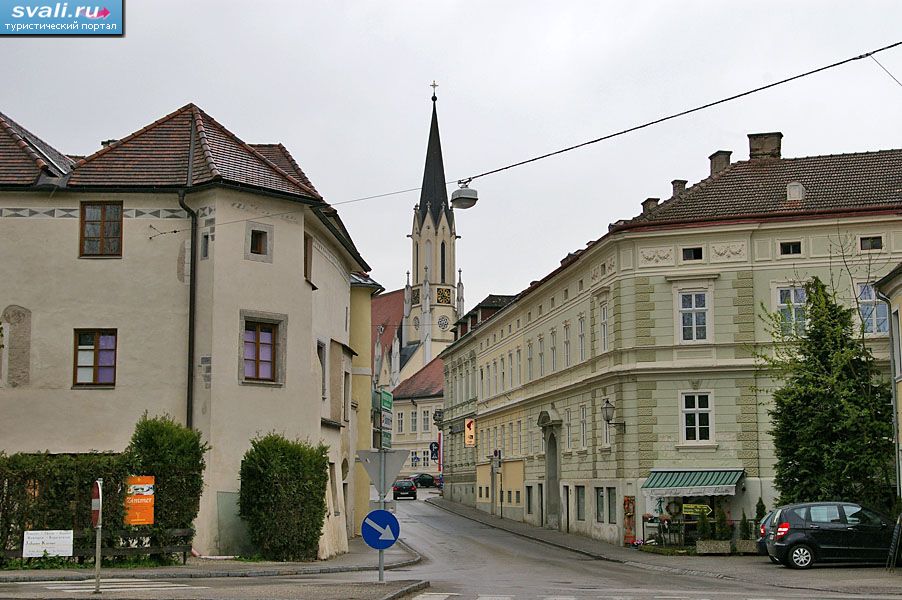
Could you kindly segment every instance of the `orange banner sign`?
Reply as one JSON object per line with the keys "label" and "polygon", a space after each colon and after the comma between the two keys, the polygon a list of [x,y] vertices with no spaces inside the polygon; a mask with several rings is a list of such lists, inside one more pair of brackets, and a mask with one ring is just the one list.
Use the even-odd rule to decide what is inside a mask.
{"label": "orange banner sign", "polygon": [[127,490],[125,500],[125,513],[124,524],[129,525],[152,525],[154,521],[154,494],[155,478],[151,476],[128,476],[127,481]]}

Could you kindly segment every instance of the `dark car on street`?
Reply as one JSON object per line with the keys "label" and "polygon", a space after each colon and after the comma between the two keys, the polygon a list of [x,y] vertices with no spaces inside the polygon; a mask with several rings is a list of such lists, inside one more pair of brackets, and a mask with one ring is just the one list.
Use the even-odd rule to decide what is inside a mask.
{"label": "dark car on street", "polygon": [[775,510],[767,535],[767,549],[770,556],[790,568],[805,569],[818,562],[864,562],[883,563],[887,558],[893,529],[890,521],[887,517],[853,502],[814,502],[786,505]]}
{"label": "dark car on street", "polygon": [[432,474],[424,473],[420,473],[411,476],[410,480],[414,482],[417,487],[425,488],[428,487],[435,487],[435,480]]}
{"label": "dark car on street", "polygon": [[[758,555],[763,556],[769,556],[767,549],[767,539],[771,521],[776,511],[772,510],[765,515],[758,524],[759,536],[757,540],[757,547]],[[774,557],[770,556],[771,561],[778,562]]]}
{"label": "dark car on street", "polygon": [[404,479],[395,481],[392,487],[393,497],[395,501],[402,497],[406,497],[415,500],[417,499],[417,488],[414,482],[408,479]]}

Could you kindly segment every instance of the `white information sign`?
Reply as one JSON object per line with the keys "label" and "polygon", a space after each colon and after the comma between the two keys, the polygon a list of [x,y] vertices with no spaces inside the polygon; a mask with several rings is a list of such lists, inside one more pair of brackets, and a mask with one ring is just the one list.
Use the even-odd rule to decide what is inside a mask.
{"label": "white information sign", "polygon": [[72,556],[73,550],[73,530],[41,530],[39,531],[25,531],[24,536],[22,554],[22,558],[42,557],[46,551],[47,556]]}

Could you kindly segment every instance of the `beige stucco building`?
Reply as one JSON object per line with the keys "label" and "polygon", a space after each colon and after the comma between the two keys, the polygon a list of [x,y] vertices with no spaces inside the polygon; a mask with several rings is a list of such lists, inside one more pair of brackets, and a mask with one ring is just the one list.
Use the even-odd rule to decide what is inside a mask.
{"label": "beige stucco building", "polygon": [[900,331],[900,310],[902,310],[902,263],[899,263],[885,276],[877,282],[876,287],[881,292],[880,300],[886,303],[889,320],[889,338],[891,350],[891,373],[893,388],[894,424],[895,439],[894,456],[896,471],[897,496],[902,497],[902,448],[900,448],[900,423],[902,423],[902,411],[899,400],[902,395],[902,331]]}
{"label": "beige stucco building", "polygon": [[197,107],[190,104],[85,158],[68,158],[7,117],[0,115],[0,318],[7,341],[0,358],[0,448],[6,452],[123,450],[141,413],[168,414],[201,432],[210,445],[194,547],[204,555],[247,552],[245,532],[237,514],[239,464],[253,437],[270,432],[329,445],[328,511],[319,550],[322,557],[346,551],[356,518],[354,454],[360,439],[369,439],[369,339],[370,295],[377,286],[362,273],[369,270],[339,219],[281,144],[247,145]]}
{"label": "beige stucco building", "polygon": [[420,473],[425,473],[437,477],[441,471],[440,452],[441,432],[434,422],[437,410],[442,411],[444,402],[443,395],[444,374],[442,360],[436,357],[431,362],[393,389],[392,448],[411,452],[409,457],[402,467],[399,476],[404,477]]}
{"label": "beige stucco building", "polygon": [[[774,451],[768,432],[771,382],[758,370],[754,353],[766,351],[772,340],[761,317],[765,310],[782,314],[787,326],[804,327],[804,282],[815,275],[831,283],[850,306],[858,296],[863,321],[877,359],[888,363],[887,319],[874,300],[873,283],[902,259],[902,221],[898,196],[900,150],[786,159],[781,156],[781,133],[749,135],[750,160],[731,162],[730,152],[717,151],[710,158],[711,176],[690,187],[675,179],[671,199],[643,201],[641,215],[612,224],[602,237],[563,259],[559,268],[535,282],[494,315],[459,328],[459,338],[439,355],[445,363],[445,497],[514,519],[621,544],[643,536],[641,515],[679,514],[684,504],[724,505],[731,520],[752,514],[760,496],[769,508],[774,505]],[[476,418],[476,448],[465,448],[462,421]],[[606,403],[614,410],[610,423],[603,418]],[[685,516],[691,533],[693,517]]]}

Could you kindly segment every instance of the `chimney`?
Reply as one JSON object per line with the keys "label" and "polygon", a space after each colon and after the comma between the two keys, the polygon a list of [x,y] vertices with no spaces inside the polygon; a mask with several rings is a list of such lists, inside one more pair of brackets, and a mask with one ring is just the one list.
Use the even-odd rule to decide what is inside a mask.
{"label": "chimney", "polygon": [[102,147],[105,148],[119,141],[120,140],[114,139],[109,139],[101,142]]}
{"label": "chimney", "polygon": [[660,198],[649,198],[642,202],[642,214],[646,214],[658,205]]}
{"label": "chimney", "polygon": [[730,163],[731,151],[719,150],[709,156],[710,164],[710,175],[714,175],[729,167]]}
{"label": "chimney", "polygon": [[685,191],[686,188],[687,180],[682,180],[676,179],[672,181],[672,196],[676,197]]}
{"label": "chimney", "polygon": [[750,160],[773,158],[777,159],[781,158],[781,145],[782,133],[778,132],[767,133],[748,134],[749,142],[749,152]]}

